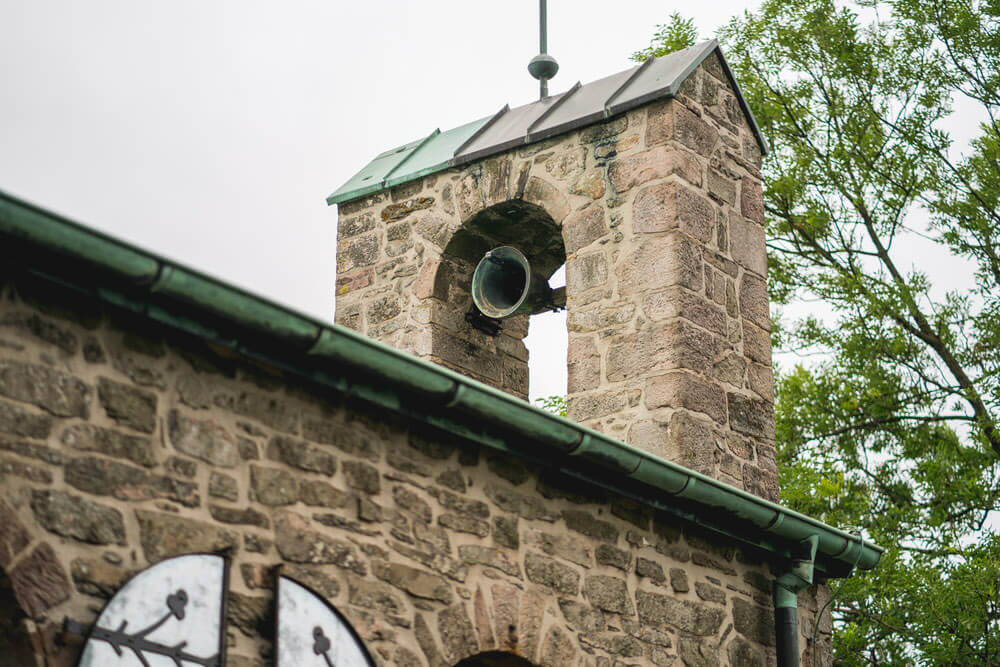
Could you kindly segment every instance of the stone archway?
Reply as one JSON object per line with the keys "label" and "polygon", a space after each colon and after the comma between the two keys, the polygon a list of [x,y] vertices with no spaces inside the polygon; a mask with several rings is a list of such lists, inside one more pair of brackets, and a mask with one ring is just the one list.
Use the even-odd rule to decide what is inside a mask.
{"label": "stone archway", "polygon": [[518,315],[503,320],[501,333],[494,337],[479,331],[465,319],[472,306],[471,279],[477,264],[490,249],[504,245],[516,246],[528,259],[534,272],[547,280],[567,259],[560,225],[542,206],[520,199],[511,199],[484,208],[471,215],[451,236],[437,264],[433,282],[431,316],[432,331],[429,354],[431,360],[526,399],[528,388],[528,354],[523,342],[528,330],[528,315]]}

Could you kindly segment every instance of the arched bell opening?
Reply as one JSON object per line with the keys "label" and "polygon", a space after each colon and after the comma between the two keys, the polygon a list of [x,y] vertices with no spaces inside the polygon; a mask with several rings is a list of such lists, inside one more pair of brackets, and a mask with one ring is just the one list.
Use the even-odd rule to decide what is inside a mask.
{"label": "arched bell opening", "polygon": [[535,667],[534,663],[514,654],[501,651],[488,651],[464,659],[457,663],[454,667]]}
{"label": "arched bell opening", "polygon": [[[485,208],[469,218],[454,232],[444,250],[435,276],[430,318],[430,355],[431,360],[527,400],[529,387],[528,352],[523,340],[528,334],[529,313],[534,309],[545,307],[549,279],[565,261],[565,250],[559,225],[543,207],[516,198]],[[512,282],[500,286],[494,281],[492,295],[512,299],[508,305],[516,303],[521,290],[532,295],[525,301],[525,307],[485,313],[474,305],[473,280],[477,268],[490,252],[502,247],[515,249],[497,254],[493,281],[508,275]]]}

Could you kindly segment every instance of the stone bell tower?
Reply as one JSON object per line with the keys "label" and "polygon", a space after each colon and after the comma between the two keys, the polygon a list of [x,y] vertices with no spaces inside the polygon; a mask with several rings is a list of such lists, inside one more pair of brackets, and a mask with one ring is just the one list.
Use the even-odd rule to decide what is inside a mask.
{"label": "stone bell tower", "polygon": [[506,245],[519,249],[543,279],[567,264],[569,417],[648,451],[772,500],[778,497],[774,452],[773,392],[760,164],[764,142],[714,39],[562,93],[424,138],[381,154],[327,200],[339,206],[336,322],[523,398],[528,394],[527,314],[500,319],[498,332],[478,326],[470,289],[474,269],[490,248]]}

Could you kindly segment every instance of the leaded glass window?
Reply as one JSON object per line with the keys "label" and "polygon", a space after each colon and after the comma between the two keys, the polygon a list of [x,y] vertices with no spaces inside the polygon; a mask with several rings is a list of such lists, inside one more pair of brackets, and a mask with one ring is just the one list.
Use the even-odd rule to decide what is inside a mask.
{"label": "leaded glass window", "polygon": [[161,562],[139,573],[125,584],[110,600],[91,629],[79,663],[80,667],[221,667],[224,656],[223,632],[228,568],[224,556],[209,554],[197,554],[176,557]]}

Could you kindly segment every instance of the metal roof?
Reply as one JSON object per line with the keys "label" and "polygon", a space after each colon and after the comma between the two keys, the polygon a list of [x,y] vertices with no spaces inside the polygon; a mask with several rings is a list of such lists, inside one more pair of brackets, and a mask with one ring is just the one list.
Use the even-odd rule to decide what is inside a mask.
{"label": "metal roof", "polygon": [[521,458],[542,469],[550,469],[635,500],[742,545],[788,560],[802,540],[817,537],[817,567],[824,576],[846,576],[856,567],[867,570],[876,566],[884,550],[863,539],[550,413],[503,392],[340,327],[319,321],[0,192],[0,265],[6,274],[23,273],[127,312],[178,333],[194,336],[295,377],[324,392],[346,395],[458,438]]}
{"label": "metal roof", "polygon": [[439,171],[464,164],[606,120],[649,102],[673,97],[687,77],[712,53],[717,53],[750,125],[764,153],[767,149],[765,141],[716,40],[712,39],[658,58],[652,58],[628,70],[582,85],[578,82],[567,91],[512,109],[506,105],[493,115],[444,132],[436,129],[428,136],[380,154],[327,199],[328,204],[340,203]]}

